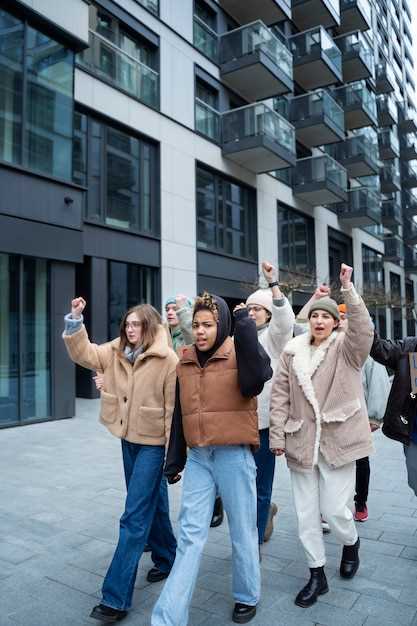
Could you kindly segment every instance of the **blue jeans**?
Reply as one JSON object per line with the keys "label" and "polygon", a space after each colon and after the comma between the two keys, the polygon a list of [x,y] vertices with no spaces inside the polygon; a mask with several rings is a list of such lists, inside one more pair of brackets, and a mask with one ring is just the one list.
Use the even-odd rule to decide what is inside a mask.
{"label": "blue jeans", "polygon": [[115,609],[126,610],[130,608],[139,560],[142,555],[145,544],[148,543],[152,551],[152,558],[156,566],[163,571],[169,572],[175,559],[176,543],[169,517],[169,507],[166,481],[162,477],[165,450],[164,446],[159,446],[135,444],[122,440],[123,461],[127,490],[125,510],[120,520],[119,541],[102,587],[102,604]]}
{"label": "blue jeans", "polygon": [[271,500],[274,477],[275,469],[275,455],[270,451],[269,444],[269,428],[259,430],[260,438],[260,448],[254,455],[257,471],[257,514],[258,536],[259,544],[262,544],[264,540],[264,535],[267,524]]}
{"label": "blue jeans", "polygon": [[189,450],[184,476],[181,510],[179,520],[180,526],[177,552],[174,565],[153,611],[151,626],[187,626],[189,609],[196,582],[203,550],[207,537],[217,490],[221,496],[228,519],[232,546],[233,595],[236,602],[252,605],[258,604],[260,593],[260,574],[257,527],[256,522],[256,468],[252,453],[247,446],[208,446]]}

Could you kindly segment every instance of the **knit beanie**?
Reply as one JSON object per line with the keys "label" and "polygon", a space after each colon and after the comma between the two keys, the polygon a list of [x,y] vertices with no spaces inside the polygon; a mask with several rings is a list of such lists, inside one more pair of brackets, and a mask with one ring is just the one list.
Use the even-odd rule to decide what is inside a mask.
{"label": "knit beanie", "polygon": [[336,320],[340,320],[340,316],[338,306],[335,300],[329,297],[323,297],[314,302],[311,306],[309,311],[308,318],[310,319],[311,315],[313,311],[320,310],[325,311],[332,315]]}
{"label": "knit beanie", "polygon": [[339,313],[346,314],[347,314],[347,307],[345,303],[341,303],[343,304],[339,304],[338,307]]}
{"label": "knit beanie", "polygon": [[[171,304],[176,304],[176,298],[175,296],[172,296],[168,297],[165,303],[165,310],[167,306]],[[189,308],[192,308],[193,304],[192,300],[188,298],[187,299],[187,304]]]}
{"label": "knit beanie", "polygon": [[270,289],[259,289],[253,293],[248,297],[246,301],[246,305],[256,305],[264,307],[268,312],[272,314],[273,300],[272,293]]}

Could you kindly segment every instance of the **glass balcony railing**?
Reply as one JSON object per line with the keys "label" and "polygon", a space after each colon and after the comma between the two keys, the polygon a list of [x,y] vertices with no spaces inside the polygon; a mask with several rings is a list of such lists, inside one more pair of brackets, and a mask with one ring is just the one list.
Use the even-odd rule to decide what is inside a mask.
{"label": "glass balcony railing", "polygon": [[385,249],[384,256],[386,260],[401,261],[404,257],[404,244],[401,238],[396,235],[392,235],[394,236],[389,236],[384,239]]}
{"label": "glass balcony railing", "polygon": [[126,91],[129,95],[154,108],[159,108],[159,73],[124,51],[94,31],[89,32],[89,48],[77,55],[77,63],[89,70],[97,76],[107,79],[117,87]]}
{"label": "glass balcony railing", "polygon": [[334,158],[344,164],[349,161],[366,160],[372,164],[374,169],[377,171],[379,163],[378,148],[378,136],[376,132],[372,127],[367,128],[363,128],[341,142],[330,145],[326,147],[326,151]]}
{"label": "glass balcony railing", "polygon": [[417,271],[417,247],[415,246],[406,246],[405,249],[405,266],[406,270],[410,271],[415,272]]}
{"label": "glass balcony railing", "polygon": [[294,127],[285,119],[273,110],[262,103],[257,104],[253,104],[237,109],[223,113],[222,118],[222,142],[224,147],[228,144],[238,142],[249,137],[260,136],[264,136],[295,156],[295,134]]}
{"label": "glass balcony railing", "polygon": [[401,189],[401,179],[399,162],[398,157],[394,159],[385,161],[380,169],[380,173],[381,189],[383,193],[392,192]]}
{"label": "glass balcony railing", "polygon": [[417,160],[410,160],[410,161],[402,163],[402,180],[403,186],[409,189],[416,188],[417,186]]}
{"label": "glass balcony railing", "polygon": [[193,39],[195,47],[199,49],[203,54],[215,62],[218,60],[218,34],[210,28],[207,24],[196,15],[194,15],[193,26]]}
{"label": "glass balcony railing", "polygon": [[401,151],[401,158],[406,160],[417,159],[417,135],[414,133],[407,133],[401,137],[400,147]]}
{"label": "glass balcony railing", "polygon": [[[336,26],[340,24],[340,5],[339,0],[309,0],[292,0],[292,18],[298,29],[302,31],[322,24],[326,28]],[[258,0],[251,0],[255,2]]]}
{"label": "glass balcony railing", "polygon": [[417,115],[415,109],[409,107],[405,101],[401,101],[397,103],[398,115],[398,121],[400,128],[404,132],[413,132],[417,130]]}
{"label": "glass balcony railing", "polygon": [[295,124],[298,122],[305,121],[316,118],[327,117],[342,133],[344,130],[344,112],[342,108],[332,96],[326,91],[322,89],[303,95],[297,96],[291,99],[290,104],[290,121]]}
{"label": "glass balcony railing", "polygon": [[198,132],[217,142],[220,142],[220,124],[221,116],[218,111],[198,98],[195,98],[195,127]]}
{"label": "glass balcony railing", "polygon": [[376,80],[377,88],[378,92],[387,92],[394,91],[396,84],[396,80],[394,72],[392,68],[387,61],[382,61],[377,64],[376,69]]}
{"label": "glass balcony railing", "polygon": [[380,223],[381,219],[381,206],[379,194],[366,187],[358,187],[348,191],[348,201],[337,205],[337,212],[341,218],[349,219],[350,217],[357,216],[359,220],[367,216],[371,218],[371,222]]}
{"label": "glass balcony railing", "polygon": [[263,52],[291,81],[293,77],[293,59],[291,53],[283,41],[273,34],[274,33],[259,20],[251,24],[246,25],[232,31],[225,33],[220,36],[220,64],[222,65],[259,51]]}
{"label": "glass balcony railing", "polygon": [[295,171],[294,180],[296,186],[307,185],[314,183],[325,183],[329,181],[346,192],[347,186],[347,173],[344,167],[328,155],[309,157],[297,160]]}
{"label": "glass balcony railing", "polygon": [[[378,142],[381,155],[381,158],[393,158],[393,156],[399,156],[400,152],[400,147],[398,135],[396,128],[384,128],[379,130],[378,135]],[[383,154],[392,154],[392,156],[388,156],[384,157]]]}
{"label": "glass balcony railing", "polygon": [[402,211],[400,203],[393,199],[382,200],[382,221],[384,225],[388,227],[394,225],[398,225],[402,224]]}
{"label": "glass balcony railing", "polygon": [[319,27],[295,35],[291,37],[290,42],[294,60],[294,66],[299,62],[306,63],[309,56],[316,59],[318,51],[322,56],[332,68],[335,73],[341,76],[342,72],[342,55],[340,50],[334,41],[323,27]]}
{"label": "glass balcony railing", "polygon": [[377,119],[377,111],[375,94],[369,90],[364,80],[345,85],[335,90],[335,94],[337,99],[341,104],[345,110],[349,108],[357,109],[361,109],[367,113],[369,117],[376,121]]}
{"label": "glass balcony railing", "polygon": [[377,104],[378,120],[381,125],[387,125],[396,124],[398,121],[398,112],[395,97],[391,94],[379,94],[376,99]]}
{"label": "glass balcony railing", "polygon": [[359,58],[368,70],[370,75],[374,77],[375,70],[374,53],[368,42],[361,31],[352,33],[337,37],[335,41],[342,53],[343,61],[355,57]]}

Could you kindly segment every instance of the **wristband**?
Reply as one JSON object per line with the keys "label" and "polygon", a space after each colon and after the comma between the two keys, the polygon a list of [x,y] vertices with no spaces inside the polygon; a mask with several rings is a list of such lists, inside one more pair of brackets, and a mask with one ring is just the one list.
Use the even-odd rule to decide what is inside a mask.
{"label": "wristband", "polygon": [[273,281],[275,282],[268,283],[268,287],[271,288],[275,287],[276,286],[278,287],[279,286],[279,282],[277,281]]}

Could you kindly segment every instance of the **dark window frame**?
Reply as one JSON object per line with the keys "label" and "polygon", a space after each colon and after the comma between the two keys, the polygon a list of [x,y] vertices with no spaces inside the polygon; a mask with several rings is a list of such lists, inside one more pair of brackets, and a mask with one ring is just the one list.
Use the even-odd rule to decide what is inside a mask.
{"label": "dark window frame", "polygon": [[[226,257],[243,260],[249,262],[257,262],[258,258],[257,217],[257,205],[256,190],[245,184],[197,162],[196,165],[196,215],[197,231],[196,242],[197,250],[208,252],[212,252]],[[225,190],[228,184],[240,187],[242,191],[247,193],[248,203],[246,206],[240,205],[245,211],[244,222],[245,220],[245,227],[244,231],[227,227],[226,222],[226,210],[228,203]],[[214,213],[214,219],[204,218],[199,216],[199,206],[198,197],[199,193],[198,176],[199,169],[207,175],[214,177],[214,191],[213,195]],[[227,252],[225,248],[225,234],[230,231],[242,232],[245,239],[245,247],[248,253],[243,256]],[[215,245],[211,246],[199,241],[199,221],[203,221],[212,225],[215,232]],[[221,238],[219,232],[223,231],[223,246],[219,242]],[[223,211],[223,219],[220,218]]]}
{"label": "dark window frame", "polygon": [[[277,235],[278,245],[279,267],[286,272],[295,273],[301,276],[307,276],[312,272],[302,271],[296,263],[295,229],[296,227],[295,220],[303,219],[307,233],[306,267],[313,268],[313,273],[315,276],[316,268],[315,231],[315,222],[314,218],[279,201],[277,203]],[[292,232],[291,241],[289,239],[286,245],[282,241],[282,234],[281,229],[283,228],[282,217],[284,211],[292,217],[291,224],[287,224],[288,232]],[[290,262],[286,264],[283,257],[283,251],[287,244]]]}

